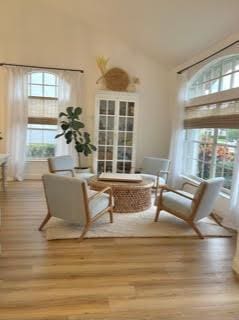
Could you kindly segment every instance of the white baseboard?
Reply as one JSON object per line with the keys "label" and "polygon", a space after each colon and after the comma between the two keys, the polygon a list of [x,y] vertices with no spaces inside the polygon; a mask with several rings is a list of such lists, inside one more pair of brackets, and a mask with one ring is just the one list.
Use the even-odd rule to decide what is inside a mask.
{"label": "white baseboard", "polygon": [[26,175],[25,178],[25,180],[41,180],[42,179],[42,175],[40,174],[29,174],[31,175]]}

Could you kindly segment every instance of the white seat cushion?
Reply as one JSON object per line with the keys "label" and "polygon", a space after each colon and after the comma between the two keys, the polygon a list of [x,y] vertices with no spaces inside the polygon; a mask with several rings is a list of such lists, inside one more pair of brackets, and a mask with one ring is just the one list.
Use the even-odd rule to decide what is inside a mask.
{"label": "white seat cushion", "polygon": [[[109,198],[110,200],[109,194],[105,193],[104,193],[100,195],[101,196],[97,198],[89,201],[90,214],[92,218],[93,217],[103,210],[107,208],[109,205]],[[97,191],[92,190],[88,189],[88,197],[90,197],[98,193]]]}
{"label": "white seat cushion", "polygon": [[[154,187],[156,187],[157,183],[157,176],[148,174],[140,174],[142,178],[145,178],[150,180],[154,183]],[[159,185],[165,185],[166,183],[164,178],[160,177],[159,178]]]}
{"label": "white seat cushion", "polygon": [[[192,200],[188,199],[173,192],[164,192],[163,195],[163,201],[162,199],[163,206],[164,206],[170,210],[168,211],[172,210],[177,212],[187,217],[191,215],[192,211],[191,209],[192,205]],[[190,197],[192,197],[192,194],[186,192],[181,190],[177,190],[177,191]]]}
{"label": "white seat cushion", "polygon": [[93,176],[94,178],[95,174],[87,172],[83,173],[77,173],[75,174],[76,178],[83,179],[81,180],[89,181]]}

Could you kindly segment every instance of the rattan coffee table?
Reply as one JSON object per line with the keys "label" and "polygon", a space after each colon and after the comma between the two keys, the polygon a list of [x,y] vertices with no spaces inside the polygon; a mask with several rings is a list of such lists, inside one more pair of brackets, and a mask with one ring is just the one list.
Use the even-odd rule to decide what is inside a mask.
{"label": "rattan coffee table", "polygon": [[108,181],[104,181],[98,180],[98,177],[93,177],[89,182],[90,187],[94,190],[98,191],[108,186],[112,188],[114,199],[114,212],[127,213],[144,211],[151,207],[151,189],[153,185],[153,182],[145,178],[140,182],[130,182]]}

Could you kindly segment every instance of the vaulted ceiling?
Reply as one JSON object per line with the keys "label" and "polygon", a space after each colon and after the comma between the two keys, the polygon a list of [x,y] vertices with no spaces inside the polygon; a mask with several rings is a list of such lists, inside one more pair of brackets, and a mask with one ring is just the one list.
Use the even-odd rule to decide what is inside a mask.
{"label": "vaulted ceiling", "polygon": [[63,15],[66,24],[70,21],[76,23],[83,23],[88,25],[97,30],[126,42],[135,48],[155,58],[162,63],[172,67],[184,62],[228,36],[239,31],[239,0],[39,0],[37,1],[15,0],[15,2],[22,6],[33,6],[35,10],[37,6],[44,6],[45,10]]}

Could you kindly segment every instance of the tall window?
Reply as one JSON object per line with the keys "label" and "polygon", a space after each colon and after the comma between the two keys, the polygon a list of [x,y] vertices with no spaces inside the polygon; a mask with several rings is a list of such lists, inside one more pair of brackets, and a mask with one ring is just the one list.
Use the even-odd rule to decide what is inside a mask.
{"label": "tall window", "polygon": [[28,119],[27,142],[27,156],[28,160],[38,160],[45,159],[50,156],[54,156],[55,152],[55,137],[57,130],[58,104],[58,89],[59,85],[57,76],[48,72],[32,72],[28,74]]}
{"label": "tall window", "polygon": [[198,72],[191,81],[188,90],[189,103],[185,110],[185,121],[184,119],[185,135],[184,170],[184,174],[191,177],[199,179],[207,179],[220,176],[225,178],[224,188],[229,192],[231,188],[232,178],[236,147],[239,139],[239,89],[234,89],[239,87],[239,55],[234,56],[228,56],[220,60],[210,64]]}

